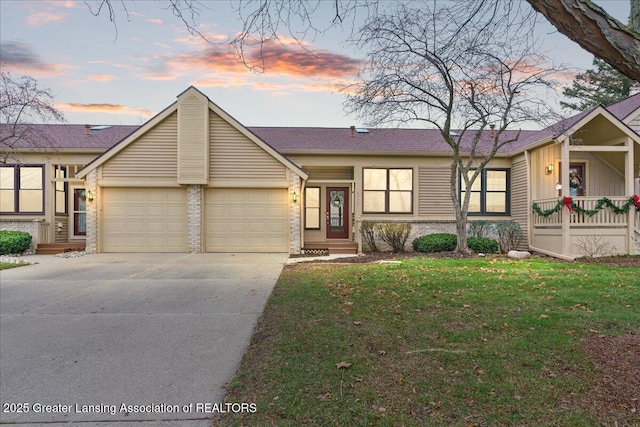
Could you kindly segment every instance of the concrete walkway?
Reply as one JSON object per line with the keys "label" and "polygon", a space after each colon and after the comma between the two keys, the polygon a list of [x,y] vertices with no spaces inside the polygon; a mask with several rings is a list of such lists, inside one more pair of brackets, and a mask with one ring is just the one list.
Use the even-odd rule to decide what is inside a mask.
{"label": "concrete walkway", "polygon": [[[251,334],[287,258],[287,254],[101,254],[69,259],[38,255],[40,264],[0,271],[0,401],[10,412],[0,412],[0,422],[22,425],[84,425],[96,427],[116,424],[121,427],[146,425],[189,426],[209,426],[225,394],[224,387],[233,375],[249,342]],[[235,410],[249,410],[251,402],[233,402]]]}

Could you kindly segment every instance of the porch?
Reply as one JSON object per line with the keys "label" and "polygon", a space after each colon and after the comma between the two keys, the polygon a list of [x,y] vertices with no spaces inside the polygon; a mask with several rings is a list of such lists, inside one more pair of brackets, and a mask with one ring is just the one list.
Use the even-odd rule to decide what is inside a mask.
{"label": "porch", "polygon": [[595,197],[577,196],[568,198],[551,198],[536,200],[532,203],[533,211],[531,218],[530,249],[560,258],[569,259],[589,255],[640,254],[640,212],[633,197]]}
{"label": "porch", "polygon": [[321,241],[319,242],[305,242],[303,250],[305,254],[321,254],[325,255],[342,254],[358,254],[358,244],[352,241]]}

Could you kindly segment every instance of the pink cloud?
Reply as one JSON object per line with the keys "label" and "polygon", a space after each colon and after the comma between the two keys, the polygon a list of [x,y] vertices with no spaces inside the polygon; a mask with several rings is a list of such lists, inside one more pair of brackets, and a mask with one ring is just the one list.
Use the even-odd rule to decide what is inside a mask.
{"label": "pink cloud", "polygon": [[72,103],[57,103],[56,107],[64,111],[73,111],[90,112],[101,113],[124,114],[137,114],[148,117],[152,117],[155,113],[146,109],[126,106],[118,104],[96,103],[92,104]]}
{"label": "pink cloud", "polygon": [[62,13],[39,12],[31,15],[27,18],[28,24],[34,26],[41,26],[46,24],[63,22],[67,17],[69,15]]}
{"label": "pink cloud", "polygon": [[[307,79],[313,77],[337,79],[342,79],[356,74],[362,61],[345,55],[324,51],[308,51],[297,45],[286,45],[276,42],[264,44],[261,50],[254,49],[245,57],[249,64],[264,69],[266,75],[285,75]],[[176,56],[167,56],[159,58],[137,58],[141,61],[150,62],[161,60],[154,66],[149,68],[144,77],[151,80],[172,80],[193,71],[208,70],[216,72],[226,72],[243,74],[247,72],[247,67],[239,59],[235,51],[225,44],[218,45],[208,45],[205,49]]]}
{"label": "pink cloud", "polygon": [[115,79],[115,75],[95,74],[88,77],[91,78],[89,79],[96,81],[103,82],[107,82],[112,80]]}

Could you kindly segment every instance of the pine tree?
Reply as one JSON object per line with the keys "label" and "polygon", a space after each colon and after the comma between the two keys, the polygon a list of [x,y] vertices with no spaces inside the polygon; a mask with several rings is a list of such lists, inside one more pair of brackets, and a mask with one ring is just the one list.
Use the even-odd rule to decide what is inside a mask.
{"label": "pine tree", "polygon": [[612,67],[604,61],[594,57],[593,64],[594,68],[586,70],[586,72],[577,75],[574,80],[572,86],[564,88],[563,93],[566,97],[575,99],[578,102],[561,102],[561,106],[578,111],[583,111],[591,107],[598,105],[608,105],[624,99],[630,96],[631,90],[640,88],[640,83],[631,79]]}

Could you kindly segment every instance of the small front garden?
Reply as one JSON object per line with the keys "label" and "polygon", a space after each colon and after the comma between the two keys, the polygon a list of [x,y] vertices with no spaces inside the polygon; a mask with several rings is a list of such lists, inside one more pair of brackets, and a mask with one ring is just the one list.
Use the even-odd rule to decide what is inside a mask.
{"label": "small front garden", "polygon": [[406,255],[395,262],[338,265],[311,263],[286,267],[271,297],[237,373],[228,388],[227,402],[256,403],[256,413],[225,414],[216,420],[215,425],[434,425],[486,426],[597,425],[634,425],[640,423],[640,282],[637,266],[615,266],[605,263],[569,263],[534,257],[521,261],[497,257],[451,259]]}

